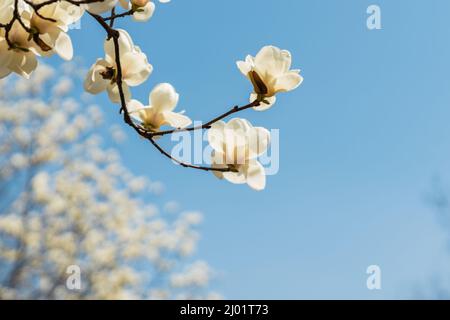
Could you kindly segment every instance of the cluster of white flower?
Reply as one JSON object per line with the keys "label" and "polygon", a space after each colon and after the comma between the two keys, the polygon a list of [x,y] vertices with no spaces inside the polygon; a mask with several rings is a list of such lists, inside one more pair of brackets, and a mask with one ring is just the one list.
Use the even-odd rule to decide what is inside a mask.
{"label": "cluster of white flower", "polygon": [[[91,132],[101,124],[100,112],[96,106],[88,106],[89,119],[80,112],[80,103],[65,95],[59,88],[62,79],[67,83],[73,68],[59,68],[68,72],[57,73],[51,68],[42,64],[28,80],[18,78],[0,82],[1,92],[9,92],[0,98],[0,299],[32,298],[67,299],[77,298],[96,299],[157,298],[204,298],[217,297],[205,291],[211,277],[211,268],[203,262],[189,262],[197,246],[198,236],[196,228],[202,221],[202,214],[195,212],[186,212],[165,217],[156,206],[144,201],[161,185],[144,177],[136,176],[124,167],[116,150],[106,146]],[[66,268],[71,265],[78,265],[81,270],[81,290],[70,291],[66,287]],[[24,84],[33,86],[35,91],[23,90]]]}
{"label": "cluster of white flower", "polygon": [[[155,4],[148,0],[93,0],[89,2],[46,0],[4,0],[0,6],[0,77],[5,77],[13,71],[28,78],[37,65],[36,56],[48,56],[56,53],[66,60],[72,59],[73,51],[71,41],[67,34],[68,26],[80,19],[84,11],[88,11],[100,24],[107,34],[104,46],[105,57],[97,60],[91,67],[85,79],[84,87],[87,92],[95,95],[106,90],[111,101],[120,105],[121,111],[125,112],[124,121],[143,137],[151,140],[152,144],[162,151],[155,141],[157,137],[177,131],[184,130],[210,129],[211,144],[214,150],[212,157],[214,165],[210,167],[199,167],[175,161],[187,167],[212,171],[220,178],[224,178],[233,183],[248,183],[254,190],[262,190],[265,186],[265,171],[256,158],[266,151],[270,138],[267,130],[253,127],[246,119],[233,119],[226,125],[219,121],[229,115],[252,107],[259,111],[267,110],[274,105],[278,93],[291,91],[299,86],[303,80],[299,70],[291,70],[291,53],[273,46],[264,46],[255,57],[247,56],[245,60],[237,63],[238,68],[250,81],[253,87],[249,105],[235,109],[199,128],[188,126],[193,122],[186,115],[173,111],[178,102],[178,94],[169,83],[159,84],[151,91],[149,105],[145,106],[133,97],[130,88],[144,83],[153,71],[153,67],[148,61],[147,57],[134,42],[126,30],[112,28],[113,23],[116,19],[131,16],[138,21],[146,21],[154,14]],[[127,11],[117,14],[116,9],[119,4]],[[173,130],[161,131],[161,126],[170,126]],[[224,130],[237,132],[225,133],[217,133]],[[100,15],[110,11],[110,15],[106,17]],[[165,156],[172,157],[166,152],[162,152]],[[239,157],[235,152],[244,152]],[[18,1],[23,5],[16,8]],[[165,3],[170,0],[159,0]],[[236,139],[241,140],[238,146]],[[250,145],[262,140],[255,145]]]}

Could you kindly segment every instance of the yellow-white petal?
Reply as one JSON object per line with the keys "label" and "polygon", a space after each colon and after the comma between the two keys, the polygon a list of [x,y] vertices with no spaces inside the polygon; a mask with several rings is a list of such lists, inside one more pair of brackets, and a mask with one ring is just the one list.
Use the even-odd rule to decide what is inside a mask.
{"label": "yellow-white petal", "polygon": [[146,108],[140,101],[133,99],[127,103],[127,107],[129,114],[134,113],[145,108]]}
{"label": "yellow-white petal", "polygon": [[[121,57],[126,53],[134,50],[134,45],[131,37],[128,32],[122,29],[117,29],[119,33],[118,44],[119,42],[119,52]],[[105,40],[104,45],[104,49],[107,60],[114,61],[115,61],[115,51],[114,42],[112,38],[108,40]]]}
{"label": "yellow-white petal", "polygon": [[117,4],[117,0],[104,0],[101,2],[96,2],[88,4],[85,4],[85,6],[86,10],[94,14],[101,14],[105,12],[109,11]]}
{"label": "yellow-white petal", "polygon": [[245,171],[246,181],[249,186],[253,189],[257,191],[260,191],[264,189],[266,184],[266,177],[264,168],[258,161],[254,160],[255,161],[252,161],[246,166]]}
{"label": "yellow-white petal", "polygon": [[[115,84],[108,83],[107,87],[107,91],[109,99],[114,103],[121,103],[118,85],[114,83]],[[125,101],[130,101],[131,99],[131,93],[128,86],[124,83],[122,85]]]}
{"label": "yellow-white petal", "polygon": [[208,141],[211,146],[215,151],[224,153],[224,141],[225,137],[224,133],[225,125],[226,125],[224,121],[219,121],[214,123],[208,131],[207,136],[208,134]]}
{"label": "yellow-white petal", "polygon": [[135,21],[142,22],[148,21],[153,15],[155,8],[155,6],[153,2],[149,2],[143,7],[138,8],[136,12],[133,13],[133,18]]}
{"label": "yellow-white petal", "polygon": [[136,86],[142,84],[149,77],[153,70],[153,65],[149,64],[146,55],[139,50],[135,51],[125,52],[121,57],[121,63],[123,75],[123,80],[130,86]]}
{"label": "yellow-white petal", "polygon": [[253,67],[253,57],[252,57],[249,55],[248,54],[245,61],[239,61],[237,62],[237,66],[241,72],[244,76],[248,77],[249,72],[252,71]]}
{"label": "yellow-white petal", "polygon": [[69,36],[64,32],[59,32],[59,34],[56,40],[54,49],[59,56],[63,59],[68,61],[72,59],[73,55],[73,48],[71,40]]}
{"label": "yellow-white petal", "polygon": [[28,79],[33,71],[36,69],[38,63],[35,54],[31,52],[27,52],[25,53],[16,53],[16,57],[13,58],[10,64],[10,69],[16,73]]}
{"label": "yellow-white petal", "polygon": [[272,77],[276,77],[285,73],[288,71],[291,65],[291,55],[288,51],[284,50],[280,50],[279,48],[272,46],[267,46],[262,48],[256,56],[254,61],[255,65],[255,70],[262,76],[267,74]]}
{"label": "yellow-white petal", "polygon": [[104,80],[100,73],[106,70],[109,65],[104,59],[98,59],[95,64],[92,65],[86,76],[84,83],[84,89],[88,92],[93,94],[97,94],[105,90],[109,81],[111,80]]}
{"label": "yellow-white petal", "polygon": [[174,110],[177,104],[179,99],[179,95],[171,84],[167,83],[161,83],[154,88],[151,92],[149,96],[149,104],[160,112],[166,111],[170,111]]}
{"label": "yellow-white petal", "polygon": [[293,90],[299,86],[302,82],[303,81],[303,77],[297,72],[299,71],[292,71],[284,74],[276,79],[275,86],[275,92],[287,92]]}
{"label": "yellow-white petal", "polygon": [[188,126],[192,123],[192,120],[188,117],[180,113],[176,113],[171,111],[165,111],[164,113],[163,111],[164,122],[171,126],[171,127],[178,128],[184,128]]}
{"label": "yellow-white petal", "polygon": [[249,145],[250,157],[256,157],[261,155],[265,153],[270,143],[270,133],[266,128],[260,127],[253,127],[249,134],[249,142],[248,140]]}

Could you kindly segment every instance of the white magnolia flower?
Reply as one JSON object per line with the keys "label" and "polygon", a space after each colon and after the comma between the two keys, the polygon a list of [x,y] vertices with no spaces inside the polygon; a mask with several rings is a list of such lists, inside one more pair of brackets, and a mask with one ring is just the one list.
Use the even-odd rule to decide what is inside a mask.
{"label": "white magnolia flower", "polygon": [[100,2],[94,2],[89,4],[85,4],[85,6],[86,10],[94,14],[100,14],[109,11],[114,7],[115,7],[118,1],[119,0],[104,0]]}
{"label": "white magnolia flower", "polygon": [[[133,15],[133,19],[140,22],[148,21],[152,17],[155,10],[155,5],[152,1],[148,0],[119,0],[121,6],[125,9],[134,11]],[[158,0],[162,3],[166,3],[170,2],[170,0]]]}
{"label": "white magnolia flower", "polygon": [[289,51],[283,50],[273,46],[264,46],[255,57],[248,55],[245,61],[238,61],[237,66],[244,75],[249,78],[252,83],[254,88],[254,92],[251,96],[251,102],[259,98],[262,102],[261,106],[255,108],[255,110],[263,111],[268,109],[275,103],[276,99],[275,95],[280,92],[287,92],[296,88],[302,83],[303,79],[300,74],[300,70],[290,70],[291,64],[291,55]]}
{"label": "white magnolia flower", "polygon": [[[73,55],[73,49],[71,40],[67,33],[69,25],[76,22],[82,17],[84,10],[78,6],[73,5],[67,2],[57,2],[43,7],[39,11],[40,16],[33,11],[31,19],[31,29],[35,32],[32,36],[38,47],[41,55],[46,56],[52,55],[55,52],[62,58],[66,60],[72,59]],[[35,0],[34,3],[39,3],[47,0]],[[50,21],[41,17],[46,17],[55,21]]]}
{"label": "white magnolia flower", "polygon": [[227,168],[232,171],[226,172],[222,172],[214,171],[214,174],[220,179],[224,178],[232,183],[239,184],[247,183],[252,188],[256,190],[264,190],[266,181],[265,171],[262,165],[258,162],[257,157],[261,155],[266,151],[270,141],[270,135],[269,131],[261,127],[253,127],[247,120],[236,118],[226,123],[222,121],[214,123],[208,133],[208,141],[213,149],[212,156],[212,166],[215,168]]}
{"label": "white magnolia flower", "polygon": [[156,86],[151,92],[149,96],[149,105],[145,106],[137,100],[131,100],[128,105],[128,110],[133,118],[140,122],[146,129],[153,132],[157,132],[162,125],[168,125],[177,128],[184,128],[188,126],[192,123],[191,119],[181,113],[173,112],[179,100],[179,95],[171,85],[167,83],[163,83]]}
{"label": "white magnolia flower", "polygon": [[[120,59],[122,72],[123,88],[126,100],[128,101],[132,98],[128,86],[136,86],[142,84],[148,77],[151,73],[153,69],[152,65],[148,63],[147,57],[138,47],[134,45],[130,36],[125,30],[118,29],[120,35],[119,39]],[[85,90],[93,94],[97,94],[107,89],[110,100],[115,103],[119,103],[120,99],[118,87],[116,82],[117,78],[117,69],[114,44],[112,39],[105,41],[104,45],[105,55],[105,59],[98,59],[89,71],[84,83]]]}
{"label": "white magnolia flower", "polygon": [[[12,71],[26,78],[28,78],[38,65],[36,55],[39,53],[33,40],[29,38],[29,34],[20,23],[16,20],[13,24],[9,32],[8,38],[11,44],[11,48],[5,37],[5,33],[4,29],[0,29],[0,79],[8,76]],[[24,24],[28,27],[30,22],[29,20],[30,16],[28,12],[24,11],[21,14],[21,18]]]}

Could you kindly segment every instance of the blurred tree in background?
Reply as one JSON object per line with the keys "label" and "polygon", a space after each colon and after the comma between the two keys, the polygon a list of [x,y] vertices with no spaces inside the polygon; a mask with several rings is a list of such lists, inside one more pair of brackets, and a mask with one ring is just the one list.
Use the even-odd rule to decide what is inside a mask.
{"label": "blurred tree in background", "polygon": [[[69,95],[78,80],[78,67],[74,64],[65,64],[56,70],[46,65],[41,65],[29,80],[13,78],[0,82],[0,299],[116,299],[139,298],[161,299],[172,298],[215,298],[216,294],[206,292],[213,272],[206,262],[190,260],[199,239],[195,229],[202,217],[198,212],[191,212],[162,216],[156,206],[147,199],[155,199],[161,185],[146,178],[133,175],[121,162],[118,152],[101,141],[94,131],[105,129],[101,125],[102,115],[99,109]],[[67,286],[68,266],[77,265],[81,271],[81,290],[70,290]],[[117,139],[123,139],[123,133],[114,128],[109,134]]]}

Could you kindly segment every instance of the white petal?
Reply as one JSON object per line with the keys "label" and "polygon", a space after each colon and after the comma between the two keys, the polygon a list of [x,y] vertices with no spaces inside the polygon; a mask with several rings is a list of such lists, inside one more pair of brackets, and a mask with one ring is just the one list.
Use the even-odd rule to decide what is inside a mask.
{"label": "white petal", "polygon": [[246,120],[241,118],[233,118],[226,124],[225,129],[228,130],[232,130],[239,133],[244,134],[251,128],[251,124]]}
{"label": "white petal", "polygon": [[136,86],[141,84],[146,81],[149,76],[153,70],[153,66],[147,62],[147,58],[145,54],[139,51],[133,51],[124,53],[121,58],[121,64],[123,72],[123,80],[130,86]]}
{"label": "white petal", "polygon": [[139,11],[134,12],[133,14],[133,18],[135,21],[144,22],[149,20],[153,15],[155,8],[155,6],[153,2],[148,2],[145,6],[137,9]]}
{"label": "white petal", "polygon": [[0,67],[0,79],[1,79],[7,76],[11,73],[11,70],[8,68],[1,66]]}
{"label": "white petal", "polygon": [[117,0],[105,0],[101,2],[96,2],[89,4],[85,4],[86,10],[92,13],[96,14],[100,14],[110,10],[117,4]]}
{"label": "white petal", "polygon": [[[128,33],[128,32],[122,29],[117,29],[120,35],[118,39],[120,56],[124,55],[126,53],[134,50],[134,45],[131,37]],[[115,51],[114,42],[112,38],[108,40],[105,40],[104,45],[104,49],[106,57],[110,60],[113,61],[115,60]]]}
{"label": "white petal", "polygon": [[[117,84],[112,84],[108,83],[107,90],[109,98],[113,103],[121,103],[119,91]],[[131,93],[128,86],[124,83],[122,85],[125,101],[127,101],[131,100]]]}
{"label": "white petal", "polygon": [[266,177],[264,167],[257,161],[253,161],[248,164],[245,169],[246,181],[249,186],[253,189],[257,191],[260,191],[264,189],[266,184]]}
{"label": "white petal", "polygon": [[214,123],[208,131],[208,141],[212,148],[217,151],[220,152],[224,152],[224,143],[225,135],[224,137],[225,122],[223,121],[219,121]]}
{"label": "white petal", "polygon": [[11,70],[24,77],[28,79],[33,71],[36,69],[38,63],[35,55],[31,52],[26,52],[28,53],[18,53],[16,57],[12,60],[10,67]]}
{"label": "white petal", "polygon": [[154,88],[151,92],[149,98],[149,104],[161,112],[166,111],[170,111],[174,110],[177,104],[179,99],[179,95],[171,84],[167,83],[161,83]]}
{"label": "white petal", "polygon": [[255,58],[255,68],[259,75],[269,75],[273,77],[276,77],[285,73],[288,71],[291,65],[291,56],[289,52],[285,50],[280,50],[279,48],[272,46],[267,46],[262,48]]}
{"label": "white petal", "polygon": [[286,73],[276,79],[275,87],[275,91],[278,92],[287,92],[293,90],[299,86],[302,82],[303,81],[303,77],[295,71],[291,71],[291,72]]}
{"label": "white petal", "polygon": [[[211,160],[213,169],[214,168],[219,168],[223,169],[228,167],[222,163],[225,161],[221,160],[225,157],[224,156],[223,154],[219,152],[213,151],[211,155]],[[220,179],[224,179],[223,172],[219,171],[212,171],[215,176]]]}
{"label": "white petal", "polygon": [[252,56],[248,55],[245,61],[239,61],[237,62],[237,66],[241,72],[244,76],[248,77],[249,72],[252,71],[253,67],[254,67],[253,58]]}
{"label": "white petal", "polygon": [[95,64],[91,66],[90,70],[89,70],[84,82],[84,89],[88,92],[93,94],[97,94],[106,89],[107,85],[110,80],[105,80],[100,74],[100,72],[105,71],[106,67],[110,65],[106,61],[102,59],[98,59]]}
{"label": "white petal", "polygon": [[175,128],[184,128],[188,126],[192,123],[192,120],[188,117],[182,114],[173,112],[171,111],[165,111],[164,113],[163,111],[164,122]]}
{"label": "white petal", "polygon": [[268,146],[270,143],[270,132],[266,129],[262,127],[255,127],[250,130],[248,144],[249,142],[250,157],[256,157],[261,155],[267,151]]}
{"label": "white petal", "polygon": [[140,101],[133,99],[127,103],[127,107],[129,114],[134,113],[140,110],[145,108],[145,107]]}
{"label": "white petal", "polygon": [[223,177],[230,182],[236,184],[242,184],[246,183],[246,175],[244,171],[243,172],[244,166],[239,166],[239,170],[238,172],[226,171],[228,172],[223,172]]}
{"label": "white petal", "polygon": [[56,41],[54,49],[60,57],[64,59],[65,60],[71,60],[73,56],[73,48],[71,40],[69,36],[64,32],[60,32]]}

